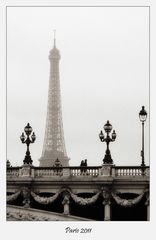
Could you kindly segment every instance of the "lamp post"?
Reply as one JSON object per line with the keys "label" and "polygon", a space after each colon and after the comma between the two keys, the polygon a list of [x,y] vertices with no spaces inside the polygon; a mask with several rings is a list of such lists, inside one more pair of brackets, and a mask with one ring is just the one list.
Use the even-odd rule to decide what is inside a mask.
{"label": "lamp post", "polygon": [[141,166],[144,167],[145,166],[144,151],[144,122],[146,121],[147,117],[147,113],[144,106],[142,106],[142,108],[140,112],[139,111],[139,116],[140,120],[142,123],[142,148],[141,153],[142,161]]}
{"label": "lamp post", "polygon": [[[24,128],[24,131],[20,137],[22,143],[25,143],[27,145],[27,151],[26,151],[26,154],[23,162],[24,162],[24,164],[28,164],[29,165],[29,164],[32,164],[33,161],[32,162],[31,155],[30,156],[29,145],[30,145],[30,143],[34,143],[36,139],[36,137],[34,132],[32,133],[32,128],[28,122],[27,126]],[[30,138],[30,135],[31,135],[31,138]],[[24,134],[24,132],[26,133]],[[31,133],[33,134],[31,135]],[[26,136],[25,135],[26,134]]]}
{"label": "lamp post", "polygon": [[102,142],[106,142],[107,147],[106,150],[105,156],[103,160],[103,163],[106,164],[113,164],[113,159],[112,161],[111,154],[109,148],[109,143],[115,141],[116,137],[116,135],[115,130],[113,130],[111,138],[110,136],[111,135],[109,135],[112,129],[112,125],[111,125],[108,120],[107,122],[104,126],[104,129],[106,133],[106,138],[104,135],[102,131],[102,129],[99,135],[99,137],[101,141]]}

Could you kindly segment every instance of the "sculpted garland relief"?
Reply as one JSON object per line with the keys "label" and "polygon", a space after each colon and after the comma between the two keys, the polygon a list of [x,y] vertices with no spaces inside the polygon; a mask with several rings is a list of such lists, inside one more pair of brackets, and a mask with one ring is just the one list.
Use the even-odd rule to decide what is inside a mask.
{"label": "sculpted garland relief", "polygon": [[[79,197],[75,194],[74,194],[69,190],[67,190],[68,194],[71,194],[67,197],[64,197],[64,201],[63,202],[68,199],[69,202],[69,197],[70,197],[77,203],[81,205],[86,205],[93,204],[98,198],[100,194],[100,192],[99,192],[92,197],[90,198],[85,198]],[[50,197],[41,197],[33,192],[31,192],[31,194],[35,201],[37,201],[39,203],[46,205],[53,203],[62,192],[64,192],[64,190],[60,191],[57,192],[54,196]]]}
{"label": "sculpted garland relief", "polygon": [[53,195],[55,196],[49,197],[41,197],[33,192],[31,192],[31,196],[33,197],[35,201],[39,203],[44,205],[48,205],[52,203],[56,200],[60,193],[60,191],[55,194]]}
{"label": "sculpted garland relief", "polygon": [[9,203],[17,199],[19,196],[21,192],[22,191],[18,191],[14,193],[10,195],[9,195],[5,198],[7,198],[7,203]]}
{"label": "sculpted garland relief", "polygon": [[149,206],[150,202],[150,200],[149,191],[147,189],[146,194],[146,200],[145,205],[148,206]]}
{"label": "sculpted garland relief", "polygon": [[112,193],[112,196],[118,205],[120,205],[124,207],[130,207],[134,205],[135,205],[140,202],[143,197],[145,192],[147,191],[145,189],[140,195],[133,199],[124,199],[119,197],[116,193]]}
{"label": "sculpted garland relief", "polygon": [[136,198],[132,199],[124,199],[119,197],[116,192],[111,192],[111,191],[107,189],[103,189],[91,197],[90,198],[86,198],[80,197],[73,193],[72,192],[71,190],[67,189],[61,189],[57,192],[51,197],[42,197],[38,195],[32,191],[30,193],[30,190],[26,188],[23,188],[22,190],[15,193],[11,195],[7,196],[7,203],[11,202],[17,199],[22,192],[23,200],[24,198],[23,203],[25,207],[29,207],[30,203],[30,194],[36,202],[37,202],[44,205],[52,204],[58,197],[62,192],[64,197],[63,203],[65,204],[65,202],[69,204],[69,198],[71,197],[77,204],[85,206],[86,205],[90,205],[96,202],[101,193],[104,199],[103,203],[104,205],[109,204],[110,204],[111,198],[112,197],[113,197],[117,204],[118,204],[124,207],[130,207],[140,202],[146,192],[146,195],[148,195],[147,190],[145,190],[139,195]]}
{"label": "sculpted garland relief", "polygon": [[90,205],[96,202],[100,194],[100,192],[96,193],[95,195],[90,198],[85,198],[79,197],[71,192],[70,191],[71,196],[74,201],[80,205]]}

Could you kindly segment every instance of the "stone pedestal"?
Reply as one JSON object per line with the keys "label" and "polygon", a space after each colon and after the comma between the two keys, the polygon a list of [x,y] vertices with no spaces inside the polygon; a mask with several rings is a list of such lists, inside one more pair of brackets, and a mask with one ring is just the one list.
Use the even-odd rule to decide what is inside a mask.
{"label": "stone pedestal", "polygon": [[100,170],[100,175],[103,176],[108,176],[106,177],[111,176],[111,171],[112,165],[108,164],[103,164]]}
{"label": "stone pedestal", "polygon": [[104,206],[104,221],[110,221],[111,219],[111,211],[110,202],[106,203],[104,202],[106,201],[103,202]]}
{"label": "stone pedestal", "polygon": [[63,168],[63,176],[66,177],[70,176],[70,169],[68,168]]}
{"label": "stone pedestal", "polygon": [[23,168],[21,168],[19,173],[19,177],[31,177],[31,165],[28,165],[26,164],[21,167]]}
{"label": "stone pedestal", "polygon": [[116,175],[115,170],[115,166],[116,165],[112,166],[111,171],[111,176],[114,177],[115,177],[115,173]]}

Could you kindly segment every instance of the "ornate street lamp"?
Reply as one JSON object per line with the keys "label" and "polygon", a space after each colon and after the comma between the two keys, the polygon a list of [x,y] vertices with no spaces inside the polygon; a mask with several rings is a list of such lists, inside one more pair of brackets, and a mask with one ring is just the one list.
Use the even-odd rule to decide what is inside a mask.
{"label": "ornate street lamp", "polygon": [[106,138],[101,130],[101,133],[100,131],[99,137],[101,141],[102,142],[106,142],[107,147],[104,159],[103,158],[103,163],[106,164],[113,164],[113,159],[112,161],[111,154],[109,148],[109,143],[115,141],[116,137],[116,134],[114,129],[110,138],[110,135],[109,135],[112,129],[112,125],[111,125],[108,120],[107,122],[104,126],[104,129],[107,135],[106,134]]}
{"label": "ornate street lamp", "polygon": [[[25,126],[24,131],[20,137],[22,143],[25,143],[27,145],[27,149],[24,161],[23,160],[24,164],[32,164],[33,161],[32,161],[30,153],[29,148],[30,143],[34,143],[36,139],[35,133],[33,131],[33,134],[32,131],[32,128],[29,123],[28,123],[26,127]],[[31,132],[32,134],[32,136],[31,134]],[[24,135],[26,134],[26,136]],[[25,134],[24,133],[25,131]]]}
{"label": "ornate street lamp", "polygon": [[142,106],[142,108],[140,112],[139,111],[139,116],[140,120],[142,123],[142,148],[141,153],[142,161],[141,166],[144,167],[145,166],[144,153],[144,122],[146,121],[147,117],[147,113],[144,106]]}

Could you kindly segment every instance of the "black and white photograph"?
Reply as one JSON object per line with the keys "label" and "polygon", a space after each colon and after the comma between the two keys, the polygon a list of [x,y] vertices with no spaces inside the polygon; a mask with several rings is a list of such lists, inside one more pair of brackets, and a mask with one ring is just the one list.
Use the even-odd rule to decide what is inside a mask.
{"label": "black and white photograph", "polygon": [[129,222],[150,222],[150,63],[150,6],[94,6],[36,5],[23,5],[6,6],[6,157],[5,161],[6,175],[6,222],[15,224],[32,222],[36,223],[57,222],[63,222],[66,237],[73,235],[76,240],[79,234],[87,239],[91,238],[94,224],[98,223],[104,228],[107,223],[111,227],[112,222],[120,223]]}

